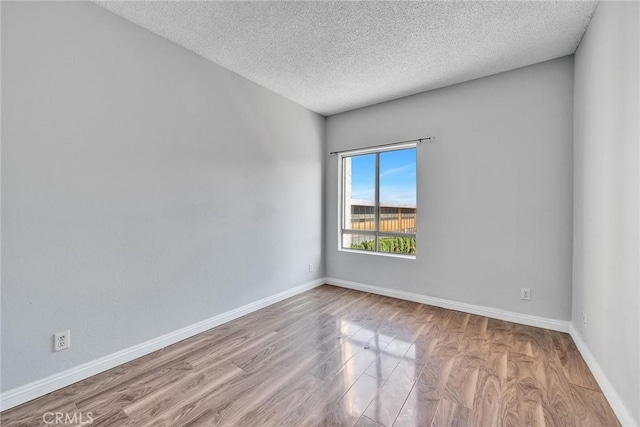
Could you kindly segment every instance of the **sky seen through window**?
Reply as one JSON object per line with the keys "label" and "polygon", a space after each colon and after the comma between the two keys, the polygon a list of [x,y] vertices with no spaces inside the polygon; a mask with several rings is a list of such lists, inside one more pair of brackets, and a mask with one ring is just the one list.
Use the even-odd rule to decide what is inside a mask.
{"label": "sky seen through window", "polygon": [[[380,200],[381,204],[416,206],[416,148],[410,148],[380,153]],[[352,188],[351,195],[353,200],[375,201],[375,154],[366,154],[368,155],[353,156],[351,165],[352,169]]]}

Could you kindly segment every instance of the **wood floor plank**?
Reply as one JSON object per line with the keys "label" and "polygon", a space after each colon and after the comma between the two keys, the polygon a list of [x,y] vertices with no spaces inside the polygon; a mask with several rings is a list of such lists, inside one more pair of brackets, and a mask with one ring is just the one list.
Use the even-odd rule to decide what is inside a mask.
{"label": "wood floor plank", "polygon": [[370,321],[360,328],[353,334],[340,341],[342,344],[333,351],[326,354],[322,361],[311,369],[310,373],[321,379],[329,378],[339,372],[348,362],[351,366],[357,364],[357,368],[367,368],[375,358],[379,354],[393,341],[394,337],[383,334],[378,334],[375,330],[378,321]]}
{"label": "wood floor plank", "polygon": [[[5,426],[38,427],[47,426],[47,421],[52,419],[50,414],[60,413],[67,414],[73,414],[79,412],[77,406],[72,401],[67,400],[49,405],[46,399],[41,398],[15,408],[11,410],[0,413],[0,425]],[[39,406],[44,404],[48,406]]]}
{"label": "wood floor plank", "polygon": [[444,398],[440,400],[437,408],[436,413],[431,425],[433,427],[467,427],[471,425],[472,419],[470,411],[468,409],[448,400],[449,399]]}
{"label": "wood floor plank", "polygon": [[150,427],[157,425],[167,426],[186,425],[235,425],[244,414],[254,409],[276,392],[282,385],[305,369],[313,358],[309,357],[300,361],[297,365],[290,369],[290,360],[283,361],[278,365],[272,366],[273,371],[260,371],[254,373],[234,376],[232,379],[213,389],[201,390],[196,393],[191,393],[185,400],[184,405],[162,410],[158,415],[148,420],[143,426]]}
{"label": "wood floor plank", "polygon": [[440,346],[433,346],[430,353],[422,355],[421,360],[425,362],[424,366],[415,384],[396,419],[395,425],[402,426],[427,426],[431,424],[435,416],[436,410],[440,401],[444,395],[446,385],[452,369],[455,360],[449,349],[445,344]]}
{"label": "wood floor plank", "polygon": [[205,368],[181,377],[169,387],[160,387],[155,389],[143,397],[137,399],[123,407],[123,411],[132,420],[144,420],[152,418],[157,414],[170,408],[180,406],[185,396],[198,390],[211,389],[216,387],[228,381],[234,377],[244,373],[241,369],[228,362]]}
{"label": "wood floor plank", "polygon": [[[148,395],[162,389],[171,389],[174,384],[180,379],[194,372],[194,368],[186,362],[165,367],[147,375],[141,375],[130,381],[126,381],[121,383],[116,387],[111,388],[108,393],[104,393],[98,394],[89,399],[80,400],[77,405],[80,410],[87,412],[91,412],[100,416],[104,413],[104,408],[122,408],[132,402],[142,401]],[[106,412],[111,413],[108,409]]]}
{"label": "wood floor plank", "polygon": [[263,342],[261,345],[254,347],[253,351],[246,351],[235,355],[229,358],[232,363],[247,372],[252,372],[264,366],[271,357],[276,357],[281,353],[288,350],[299,342],[287,337],[275,333],[270,340]]}
{"label": "wood floor plank", "polygon": [[544,415],[542,405],[542,392],[536,377],[534,358],[515,352],[508,353],[508,368],[507,383],[501,399],[500,415],[498,423],[499,426],[516,426],[520,425],[545,426]]}
{"label": "wood floor plank", "polygon": [[380,386],[380,380],[366,375],[361,375],[353,385],[339,401],[329,408],[322,419],[320,424],[329,426],[348,425],[355,425],[376,395]]}
{"label": "wood floor plank", "polygon": [[326,414],[334,405],[351,387],[357,379],[349,375],[346,372],[342,375],[337,375],[327,380],[322,382],[322,386],[312,391],[309,397],[305,400],[296,408],[288,413],[280,425],[291,426],[319,425]]}
{"label": "wood floor plank", "polygon": [[[2,427],[46,425],[42,417],[47,411],[94,418],[91,425],[102,426],[310,426],[314,425],[403,426],[619,426],[618,421],[569,335],[398,299],[325,285],[282,301],[12,409],[0,414]],[[71,418],[68,426],[81,420]]]}
{"label": "wood floor plank", "polygon": [[[273,362],[271,371],[257,372],[248,375],[245,380],[237,388],[229,390],[223,395],[218,395],[215,400],[209,399],[210,409],[196,417],[193,421],[200,425],[226,425],[233,426],[238,425],[240,419],[247,414],[262,406],[276,394],[292,388],[292,384],[298,384],[301,378],[308,378],[306,371],[316,358],[316,355],[308,355],[301,357],[284,358]],[[260,420],[254,420],[254,425]]]}
{"label": "wood floor plank", "polygon": [[603,394],[593,390],[570,384],[571,396],[574,404],[573,408],[573,412],[575,419],[574,425],[587,427],[606,426],[616,427],[621,425],[618,420]]}
{"label": "wood floor plank", "polygon": [[[181,345],[174,345],[166,351],[157,352],[157,355],[143,364],[138,364],[130,362],[124,365],[125,369],[123,374],[114,378],[108,377],[101,387],[97,385],[88,392],[82,393],[76,403],[81,408],[87,407],[93,401],[108,393],[116,393],[122,385],[134,383],[146,376],[155,375],[166,369],[171,369],[174,365],[183,363],[185,359],[197,360],[198,356],[207,355],[211,358],[211,347],[221,352],[214,352],[218,357],[217,362],[227,354],[231,354],[247,343],[255,342],[255,340],[265,339],[265,336],[252,331],[246,331],[241,329],[226,336],[202,340],[200,336],[196,336],[194,340],[188,339]],[[219,346],[224,340],[225,346]]]}
{"label": "wood floor plank", "polygon": [[542,392],[543,406],[543,412],[545,419],[545,424],[551,426],[568,426],[573,425],[571,409],[572,408],[570,384],[565,376],[559,360],[552,353],[547,357],[535,357],[534,362],[536,369],[536,378]]}
{"label": "wood floor plank", "polygon": [[252,426],[259,425],[263,427],[277,426],[287,415],[290,412],[309,397],[313,392],[323,384],[323,381],[311,375],[305,373],[288,384],[282,387],[280,391],[272,395],[264,401],[256,408],[246,413],[238,420],[237,425],[244,426]]}
{"label": "wood floor plank", "polygon": [[498,421],[500,414],[500,403],[502,395],[504,391],[505,385],[500,378],[487,372],[481,370],[478,374],[477,384],[475,391],[475,397],[471,413],[472,421],[472,425],[479,426],[494,426],[498,425]]}
{"label": "wood floor plank", "polygon": [[92,414],[91,423],[87,417],[85,423],[80,423],[81,426],[85,426],[90,425],[93,427],[99,427],[118,426],[129,425],[129,419],[126,413],[122,410],[114,409],[109,412],[100,414],[96,416],[96,414]]}
{"label": "wood floor plank", "polygon": [[405,355],[410,349],[413,354],[415,351],[415,346],[411,342],[400,339],[396,337],[384,350],[365,371],[366,374],[375,378],[378,378],[384,382],[388,379],[392,372],[394,371]]}
{"label": "wood floor plank", "polygon": [[365,416],[362,416],[358,421],[355,426],[358,427],[382,427],[381,425],[370,419]]}
{"label": "wood floor plank", "polygon": [[445,387],[445,397],[458,405],[468,409],[472,409],[476,395],[476,388],[478,383],[479,367],[470,359],[464,356],[458,356],[454,362],[452,370]]}
{"label": "wood floor plank", "polygon": [[467,336],[479,339],[487,338],[487,333],[488,319],[487,317],[470,314],[465,331]]}
{"label": "wood floor plank", "polygon": [[383,382],[382,378],[377,378],[380,385],[378,393],[364,413],[365,416],[380,424],[389,426],[393,424],[409,395],[421,373],[423,365],[417,365],[413,358],[404,358],[398,365],[389,377],[387,381]]}
{"label": "wood floor plank", "polygon": [[589,369],[570,336],[559,332],[550,331],[554,348],[567,378],[570,383],[576,385],[596,391],[600,392],[600,389]]}

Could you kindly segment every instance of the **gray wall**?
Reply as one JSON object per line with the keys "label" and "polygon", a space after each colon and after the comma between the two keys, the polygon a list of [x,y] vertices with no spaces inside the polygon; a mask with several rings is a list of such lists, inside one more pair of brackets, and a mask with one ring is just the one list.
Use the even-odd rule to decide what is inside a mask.
{"label": "gray wall", "polygon": [[[321,263],[322,207],[323,118],[93,4],[80,2],[2,3],[2,390],[7,390],[172,331],[323,276]],[[72,348],[53,354],[52,333],[70,328]],[[315,273],[308,273],[308,263],[316,264]]]}
{"label": "gray wall", "polygon": [[[601,2],[575,55],[575,101],[574,248],[573,321],[608,378],[636,420],[640,422],[640,354],[639,275],[638,271],[639,247],[639,132],[640,111],[639,106],[639,25],[640,7],[638,3]],[[583,311],[588,314],[588,324],[584,326],[582,320]]]}
{"label": "gray wall", "polygon": [[[327,121],[327,152],[433,135],[438,141],[422,143],[418,150],[418,254],[415,260],[402,259],[338,251],[337,159],[327,155],[325,214],[325,250],[327,275],[331,277],[534,315],[569,320],[571,312],[572,202],[572,152],[573,58],[567,57],[473,81],[329,117]],[[520,287],[532,288],[532,302],[520,301]]]}

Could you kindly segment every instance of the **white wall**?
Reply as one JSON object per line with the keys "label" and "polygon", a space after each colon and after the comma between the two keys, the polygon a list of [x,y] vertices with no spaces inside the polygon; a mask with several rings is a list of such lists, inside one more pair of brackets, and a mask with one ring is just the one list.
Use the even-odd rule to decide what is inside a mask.
{"label": "white wall", "polygon": [[[601,2],[575,55],[575,132],[573,300],[572,320],[597,361],[635,419],[640,422],[640,340],[640,306],[638,262],[639,258],[639,168],[639,75],[639,23],[640,8],[638,2]],[[588,313],[588,325],[583,326],[582,311]]]}
{"label": "white wall", "polygon": [[[422,143],[418,149],[418,251],[416,260],[338,252],[337,159],[327,155],[325,214],[325,251],[327,276],[383,287],[567,321],[571,314],[572,198],[572,152],[573,58],[566,57],[525,68],[329,117],[327,121],[328,152],[434,135],[438,141]],[[520,301],[520,287],[532,288],[532,301]]]}
{"label": "white wall", "polygon": [[[245,304],[323,276],[321,261],[322,209],[323,118],[93,4],[84,2],[2,3],[2,390],[7,390],[156,337]],[[72,349],[52,353],[52,333],[70,328]],[[308,273],[308,263],[316,264],[315,273]]]}

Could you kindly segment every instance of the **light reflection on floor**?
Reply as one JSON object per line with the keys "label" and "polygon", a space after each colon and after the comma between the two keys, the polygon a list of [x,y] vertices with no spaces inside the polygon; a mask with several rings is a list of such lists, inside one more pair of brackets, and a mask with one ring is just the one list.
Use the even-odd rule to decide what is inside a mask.
{"label": "light reflection on floor", "polygon": [[[400,337],[378,332],[372,329],[364,327],[361,324],[342,319],[340,323],[340,330],[344,336],[348,336],[341,348],[341,353],[343,368],[340,373],[343,377],[343,384],[351,386],[347,391],[342,399],[343,409],[349,415],[358,417],[366,410],[378,413],[384,403],[374,399],[377,390],[381,389],[390,373],[383,375],[383,371],[392,371],[389,366],[396,367],[401,360],[414,361],[416,357],[416,347]],[[417,376],[419,372],[414,371],[413,375]]]}

